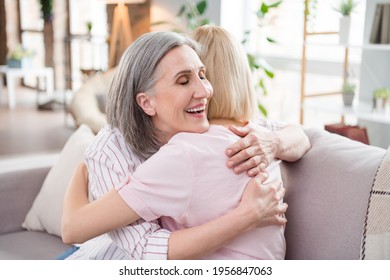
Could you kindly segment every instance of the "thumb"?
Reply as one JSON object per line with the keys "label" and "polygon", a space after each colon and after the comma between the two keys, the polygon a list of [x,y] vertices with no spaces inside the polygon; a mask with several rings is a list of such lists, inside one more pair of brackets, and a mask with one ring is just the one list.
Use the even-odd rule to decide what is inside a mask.
{"label": "thumb", "polygon": [[243,137],[245,137],[250,131],[250,127],[248,126],[242,127],[238,127],[234,125],[229,125],[228,129],[232,131],[232,132],[238,136]]}

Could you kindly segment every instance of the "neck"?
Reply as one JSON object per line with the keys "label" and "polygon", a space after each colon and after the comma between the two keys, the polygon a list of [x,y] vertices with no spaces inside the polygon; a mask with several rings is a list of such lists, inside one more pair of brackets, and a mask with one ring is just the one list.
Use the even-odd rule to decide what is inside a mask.
{"label": "neck", "polygon": [[231,119],[213,119],[209,121],[212,124],[217,125],[221,125],[228,128],[229,125],[234,125],[239,127],[243,127],[244,126],[248,123],[247,121]]}

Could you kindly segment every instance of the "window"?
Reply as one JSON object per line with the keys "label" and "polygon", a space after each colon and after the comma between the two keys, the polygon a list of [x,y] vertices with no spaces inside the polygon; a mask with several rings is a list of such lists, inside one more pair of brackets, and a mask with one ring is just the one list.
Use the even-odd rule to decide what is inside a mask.
{"label": "window", "polygon": [[[43,40],[43,26],[44,24],[40,14],[39,4],[37,0],[19,0],[20,14],[20,29],[21,42],[24,47],[31,49],[34,53],[33,62],[31,63],[35,66],[44,66],[44,49],[45,51]],[[24,83],[29,86],[36,87],[37,83],[36,79],[30,79],[24,79]]]}
{"label": "window", "polygon": [[[108,67],[108,47],[106,43],[107,33],[107,23],[106,2],[101,0],[91,0],[85,1],[69,0],[69,34],[66,38],[67,46],[67,72],[67,86],[71,89],[76,90],[81,87],[85,77],[97,71],[106,70]],[[92,27],[89,33],[88,27],[88,22]]]}
{"label": "window", "polygon": [[[240,8],[234,7],[238,4],[228,0],[222,0],[221,26],[233,31],[235,35],[241,38],[245,30],[252,30],[252,36],[249,42],[249,49],[262,55],[271,66],[275,68],[275,79],[267,79],[268,96],[262,98],[271,119],[287,121],[299,121],[299,109],[302,47],[303,39],[303,20],[304,0],[284,0],[281,5],[268,14],[266,23],[261,27],[257,26],[258,22],[255,13],[262,1],[254,0],[242,0]],[[311,36],[310,45],[307,49],[308,64],[307,71],[306,87],[309,92],[328,91],[338,90],[342,82],[344,50],[338,43],[338,35],[328,35],[324,36]],[[365,8],[365,1],[360,1],[357,11],[352,15],[352,24],[350,40],[351,47],[349,51],[350,75],[354,78],[358,78],[360,71],[361,47],[363,39]],[[317,31],[338,31],[339,13],[332,8],[338,0],[312,0],[317,2],[317,7],[309,27]],[[279,44],[271,44],[266,41],[267,36],[271,37],[276,40]],[[328,118],[321,115],[314,117],[319,119]],[[236,16],[241,9],[242,16]],[[237,26],[241,26],[240,30],[236,30]],[[277,1],[267,1],[268,3]]]}

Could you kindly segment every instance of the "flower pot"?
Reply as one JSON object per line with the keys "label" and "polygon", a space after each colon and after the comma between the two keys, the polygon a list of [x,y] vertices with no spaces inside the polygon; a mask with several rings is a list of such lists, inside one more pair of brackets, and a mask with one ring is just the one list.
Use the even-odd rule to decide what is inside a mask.
{"label": "flower pot", "polygon": [[386,98],[375,98],[374,100],[375,104],[375,108],[378,113],[385,114],[389,113],[389,107],[390,107],[389,103],[390,99]]}
{"label": "flower pot", "polygon": [[31,67],[32,63],[32,60],[29,58],[24,58],[20,60],[14,59],[8,59],[7,62],[7,66],[10,68],[27,68]]}
{"label": "flower pot", "polygon": [[352,105],[354,98],[354,94],[352,93],[353,94],[349,93],[344,93],[342,94],[344,106],[352,106]]}
{"label": "flower pot", "polygon": [[349,44],[350,30],[351,21],[351,17],[349,16],[344,16],[340,18],[339,25],[339,43],[345,45]]}

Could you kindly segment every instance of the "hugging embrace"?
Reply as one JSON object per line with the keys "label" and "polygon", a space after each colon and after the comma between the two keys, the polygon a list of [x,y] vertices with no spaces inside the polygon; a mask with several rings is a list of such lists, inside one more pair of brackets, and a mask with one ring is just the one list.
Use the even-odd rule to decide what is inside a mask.
{"label": "hugging embrace", "polygon": [[[85,162],[79,165],[65,196],[62,225],[63,240],[67,243],[81,243],[106,233],[104,242],[84,243],[69,259],[87,259],[88,246],[101,246],[99,258],[134,259],[284,259],[285,251],[284,227],[287,221],[284,216],[288,206],[283,202],[284,190],[279,165],[281,160],[296,161],[311,147],[308,140],[300,126],[267,121],[258,115],[257,100],[245,51],[238,40],[221,27],[203,26],[196,29],[189,37],[171,32],[151,32],[140,37],[125,51],[116,70],[110,89],[107,109],[108,125],[101,130],[85,153]],[[93,196],[93,202],[88,201],[88,191]]]}

